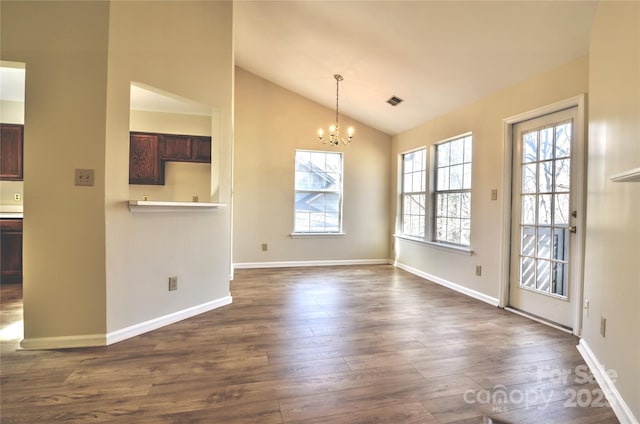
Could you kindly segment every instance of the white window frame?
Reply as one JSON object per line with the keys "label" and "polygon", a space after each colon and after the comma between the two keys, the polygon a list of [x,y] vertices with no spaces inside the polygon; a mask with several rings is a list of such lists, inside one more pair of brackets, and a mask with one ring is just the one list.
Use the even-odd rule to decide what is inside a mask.
{"label": "white window frame", "polygon": [[[294,230],[290,235],[295,238],[310,236],[339,236],[344,235],[343,230],[343,192],[344,170],[344,155],[342,152],[310,150],[306,149],[296,149],[294,157],[294,184],[293,219],[293,226]],[[314,193],[321,194],[334,193],[338,195],[338,229],[335,231],[301,231],[296,229],[296,198],[298,193]],[[340,180],[337,190],[319,190],[297,189],[295,174],[297,171],[297,157],[299,152],[307,152],[312,154],[316,153],[340,155]]]}
{"label": "white window frame", "polygon": [[[429,223],[430,235],[429,239],[432,244],[457,250],[464,252],[471,253],[471,233],[472,217],[471,210],[473,181],[472,172],[469,173],[470,183],[468,188],[438,190],[438,158],[437,151],[438,147],[462,139],[469,137],[473,146],[473,136],[471,132],[462,134],[440,141],[432,145],[430,151],[431,164],[430,179],[431,183],[430,188],[430,216]],[[437,236],[437,220],[438,216],[437,209],[437,198],[438,194],[455,194],[460,193],[468,194],[469,198],[469,244],[457,243],[443,240],[439,240]],[[462,164],[469,164],[473,170],[473,157],[468,162],[464,156]],[[449,163],[448,167],[452,166]]]}
{"label": "white window frame", "polygon": [[[429,192],[427,167],[428,161],[426,146],[420,148],[405,152],[400,155],[400,180],[399,184],[400,190],[400,203],[399,207],[400,211],[400,224],[399,232],[402,237],[421,240],[425,240],[428,233],[427,225]],[[405,233],[405,220],[407,217],[405,197],[414,196],[420,196],[424,196],[423,209],[422,235],[419,234]],[[411,154],[418,152],[423,152],[423,168],[419,171],[412,170],[408,173],[405,168],[405,156]],[[412,190],[406,192],[405,182],[406,180],[405,176],[409,173],[414,174],[421,171],[422,175],[422,186],[423,190],[419,191]]]}

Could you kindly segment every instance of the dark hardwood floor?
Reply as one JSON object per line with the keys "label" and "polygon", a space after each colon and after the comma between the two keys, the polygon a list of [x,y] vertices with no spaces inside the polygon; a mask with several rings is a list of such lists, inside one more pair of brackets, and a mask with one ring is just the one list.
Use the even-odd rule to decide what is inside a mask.
{"label": "dark hardwood floor", "polygon": [[[237,270],[232,286],[233,304],[107,347],[48,351],[17,351],[19,339],[1,340],[1,423],[79,423],[102,422],[133,423],[349,423],[484,423],[489,415],[505,423],[618,423],[610,407],[600,407],[599,386],[582,377],[585,365],[576,348],[577,338],[457,293],[387,265],[308,268]],[[1,285],[1,324],[4,329],[22,318],[20,285]]]}

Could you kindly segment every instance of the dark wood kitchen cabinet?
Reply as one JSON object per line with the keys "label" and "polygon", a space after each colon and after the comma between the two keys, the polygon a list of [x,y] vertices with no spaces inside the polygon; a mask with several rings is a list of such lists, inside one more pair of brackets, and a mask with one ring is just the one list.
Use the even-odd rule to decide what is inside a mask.
{"label": "dark wood kitchen cabinet", "polygon": [[211,137],[200,136],[131,132],[130,139],[129,184],[164,185],[165,162],[188,162],[211,163]]}
{"label": "dark wood kitchen cabinet", "polygon": [[134,133],[130,133],[130,140],[129,169],[129,184],[139,184],[160,185],[164,185],[164,163],[161,161],[159,153],[159,145],[160,135],[156,134]]}
{"label": "dark wood kitchen cabinet", "polygon": [[209,163],[211,160],[211,138],[202,136],[170,135],[162,134],[160,144],[160,155],[162,160],[168,161],[197,162]]}
{"label": "dark wood kitchen cabinet", "polygon": [[0,124],[0,180],[4,180],[23,181],[23,125],[5,124]]}
{"label": "dark wood kitchen cabinet", "polygon": [[193,162],[210,163],[211,161],[211,137],[195,136],[191,138],[191,159]]}
{"label": "dark wood kitchen cabinet", "polygon": [[23,223],[22,219],[0,219],[0,279],[3,283],[18,282],[22,282],[22,255]]}
{"label": "dark wood kitchen cabinet", "polygon": [[191,141],[189,136],[162,134],[160,140],[160,154],[161,160],[168,161],[189,161],[191,156]]}

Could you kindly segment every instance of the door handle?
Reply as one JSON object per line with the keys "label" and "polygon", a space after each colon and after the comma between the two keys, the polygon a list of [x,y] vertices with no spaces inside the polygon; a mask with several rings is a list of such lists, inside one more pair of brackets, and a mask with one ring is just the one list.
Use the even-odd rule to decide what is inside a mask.
{"label": "door handle", "polygon": [[568,229],[571,233],[576,233],[577,231],[577,227],[575,226],[569,226]]}

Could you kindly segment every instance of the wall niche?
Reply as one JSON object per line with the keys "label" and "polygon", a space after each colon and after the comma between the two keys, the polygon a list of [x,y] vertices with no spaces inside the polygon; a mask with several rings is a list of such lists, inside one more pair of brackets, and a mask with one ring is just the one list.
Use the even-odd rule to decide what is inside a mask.
{"label": "wall niche", "polygon": [[136,82],[131,84],[130,99],[129,199],[140,200],[179,202],[212,202],[217,192],[218,153],[219,114],[209,107],[153,87]]}

